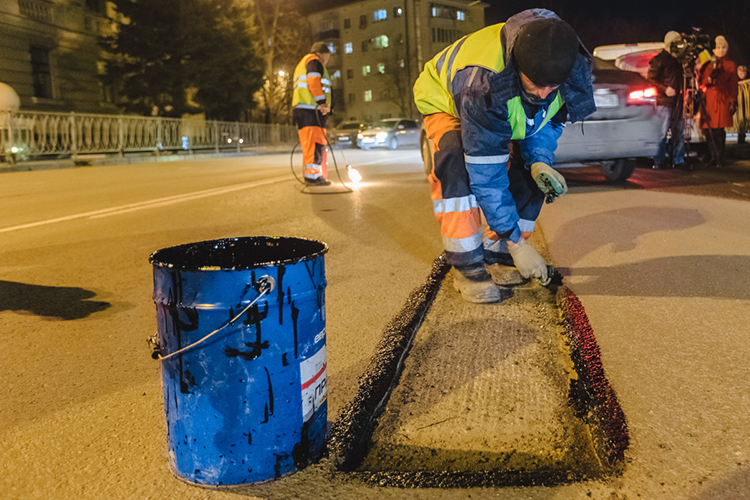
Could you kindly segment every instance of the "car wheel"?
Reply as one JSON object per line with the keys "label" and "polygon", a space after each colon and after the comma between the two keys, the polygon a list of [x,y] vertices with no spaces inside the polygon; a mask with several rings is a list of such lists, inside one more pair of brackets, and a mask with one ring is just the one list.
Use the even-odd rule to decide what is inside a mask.
{"label": "car wheel", "polygon": [[429,140],[425,132],[422,132],[420,138],[420,151],[423,162],[425,173],[427,176],[431,173],[433,166],[433,148],[432,141]]}
{"label": "car wheel", "polygon": [[606,180],[613,182],[621,182],[627,180],[635,170],[636,164],[635,160],[629,159],[619,159],[615,160],[607,161],[601,163],[601,171]]}
{"label": "car wheel", "polygon": [[391,138],[388,144],[388,147],[390,150],[394,150],[398,148],[398,140],[394,137],[392,138]]}

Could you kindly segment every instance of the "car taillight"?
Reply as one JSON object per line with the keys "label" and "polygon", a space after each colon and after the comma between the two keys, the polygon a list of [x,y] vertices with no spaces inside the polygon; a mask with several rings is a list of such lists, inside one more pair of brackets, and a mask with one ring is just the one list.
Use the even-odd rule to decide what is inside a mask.
{"label": "car taillight", "polygon": [[629,105],[647,105],[654,104],[656,99],[657,93],[656,87],[648,87],[648,88],[636,90],[629,93],[627,103]]}

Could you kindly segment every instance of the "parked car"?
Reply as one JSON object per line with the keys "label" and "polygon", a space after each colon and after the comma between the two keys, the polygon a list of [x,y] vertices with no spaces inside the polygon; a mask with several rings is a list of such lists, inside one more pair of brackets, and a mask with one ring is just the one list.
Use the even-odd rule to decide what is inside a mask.
{"label": "parked car", "polygon": [[[582,121],[574,124],[568,123],[559,139],[555,157],[555,167],[561,168],[594,164],[599,164],[606,180],[614,182],[627,180],[633,172],[638,158],[652,158],[657,151],[662,123],[655,110],[656,88],[650,85],[648,81],[636,73],[619,69],[611,62],[594,57],[593,77],[594,99],[598,110]],[[423,130],[420,145],[426,172],[430,173],[432,166],[432,147]]]}
{"label": "parked car", "polygon": [[357,144],[357,135],[367,128],[366,124],[358,121],[344,121],[335,127],[331,132],[331,136],[332,140],[335,144],[353,146]]}
{"label": "parked car", "polygon": [[369,128],[361,132],[357,137],[357,143],[359,147],[366,150],[372,147],[387,147],[392,150],[402,146],[418,146],[420,139],[420,125],[414,120],[402,118],[393,118],[381,120],[375,123]]}

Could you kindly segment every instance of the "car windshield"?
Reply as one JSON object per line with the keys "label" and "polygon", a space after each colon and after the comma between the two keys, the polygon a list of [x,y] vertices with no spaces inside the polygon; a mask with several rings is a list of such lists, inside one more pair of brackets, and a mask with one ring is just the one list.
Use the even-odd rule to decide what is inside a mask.
{"label": "car windshield", "polygon": [[339,128],[343,130],[358,129],[360,126],[360,124],[358,123],[343,123]]}
{"label": "car windshield", "polygon": [[393,128],[397,124],[399,120],[381,120],[375,123],[374,123],[372,127],[375,128]]}

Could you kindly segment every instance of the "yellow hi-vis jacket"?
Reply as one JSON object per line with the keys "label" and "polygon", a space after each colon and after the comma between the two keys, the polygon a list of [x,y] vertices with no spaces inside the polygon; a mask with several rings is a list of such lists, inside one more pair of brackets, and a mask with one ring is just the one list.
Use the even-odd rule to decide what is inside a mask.
{"label": "yellow hi-vis jacket", "polygon": [[307,109],[315,109],[317,105],[325,104],[330,106],[331,102],[331,82],[328,72],[316,54],[312,53],[304,56],[295,68],[294,74],[293,107]]}
{"label": "yellow hi-vis jacket", "polygon": [[[444,49],[431,60],[427,62],[414,87],[415,102],[419,111],[425,115],[441,112],[447,113],[453,116],[458,116],[454,103],[453,95],[462,89],[453,89],[453,80],[457,72],[470,66],[479,67],[498,73],[505,68],[500,33],[505,23],[490,26],[466,36]],[[526,134],[526,124],[527,118],[519,96],[507,101],[508,116],[513,132],[513,139],[523,139]],[[557,112],[562,106],[563,102],[559,91],[539,128],[543,127]]]}

